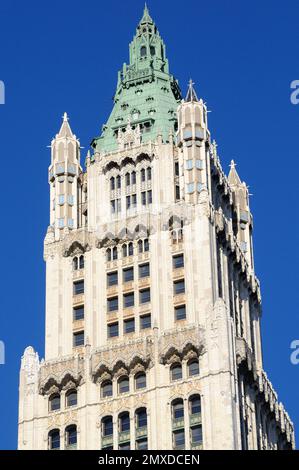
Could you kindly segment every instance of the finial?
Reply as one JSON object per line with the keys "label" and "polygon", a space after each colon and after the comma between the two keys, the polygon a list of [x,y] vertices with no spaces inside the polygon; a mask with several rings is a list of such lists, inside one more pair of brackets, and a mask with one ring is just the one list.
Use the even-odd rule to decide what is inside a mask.
{"label": "finial", "polygon": [[231,160],[231,161],[230,165],[229,165],[232,170],[235,169],[236,165],[237,166],[235,162],[233,161],[235,160]]}
{"label": "finial", "polygon": [[63,117],[63,121],[66,122],[67,122],[69,118],[68,117],[67,112],[64,112]]}
{"label": "finial", "polygon": [[194,101],[198,102],[198,98],[195,91],[194,87],[195,83],[193,82],[191,78],[190,78],[188,86],[188,89],[185,101],[188,102]]}

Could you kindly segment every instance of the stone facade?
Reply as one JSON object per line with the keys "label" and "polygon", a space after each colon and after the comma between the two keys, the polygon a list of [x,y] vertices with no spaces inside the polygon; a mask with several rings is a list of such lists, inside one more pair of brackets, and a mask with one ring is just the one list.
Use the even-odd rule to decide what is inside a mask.
{"label": "stone facade", "polygon": [[80,165],[80,144],[70,127],[66,113],[60,130],[51,143],[51,164],[49,168],[50,202],[50,224],[44,241],[44,257],[46,264],[46,314],[45,359],[41,361],[32,347],[26,348],[21,362],[19,416],[19,449],[99,449],[104,448],[197,449],[291,449],[295,446],[293,426],[263,369],[260,332],[261,302],[260,286],[254,270],[252,236],[253,219],[250,210],[247,186],[240,180],[233,161],[228,177],[223,173],[215,142],[210,139],[206,104],[198,98],[191,81],[185,101],[181,96],[177,82],[169,73],[165,46],[146,7],[130,47],[130,64],[119,73],[114,107],[101,136],[92,141],[92,154],[87,152],[85,172]]}

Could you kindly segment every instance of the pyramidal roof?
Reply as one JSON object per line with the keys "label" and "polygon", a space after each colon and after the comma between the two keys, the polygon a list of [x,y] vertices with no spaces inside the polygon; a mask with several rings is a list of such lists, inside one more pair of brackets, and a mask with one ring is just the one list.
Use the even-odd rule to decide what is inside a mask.
{"label": "pyramidal roof", "polygon": [[62,124],[58,134],[57,135],[58,138],[66,137],[70,137],[74,138],[74,134],[73,134],[68,121],[70,121],[66,112],[64,112]]}
{"label": "pyramidal roof", "polygon": [[228,180],[231,185],[241,185],[242,183],[240,178],[236,169],[236,165],[234,161],[235,160],[231,160],[230,167],[230,171],[228,176]]}
{"label": "pyramidal roof", "polygon": [[194,86],[194,82],[190,78],[187,94],[185,100],[187,102],[197,102],[199,101],[195,90],[193,84]]}
{"label": "pyramidal roof", "polygon": [[123,65],[122,70],[118,72],[118,78],[112,111],[106,123],[103,127],[101,136],[94,139],[91,144],[96,151],[104,153],[113,151],[118,148],[117,140],[119,132],[124,131],[129,121],[133,129],[139,126],[141,134],[141,142],[154,141],[159,134],[164,141],[168,139],[170,131],[175,135],[177,117],[176,113],[177,107],[181,99],[181,93],[177,82],[169,72],[169,67],[165,45],[154,22],[149,13],[147,6],[145,5],[143,15],[137,26],[135,35],[129,46],[129,63]]}

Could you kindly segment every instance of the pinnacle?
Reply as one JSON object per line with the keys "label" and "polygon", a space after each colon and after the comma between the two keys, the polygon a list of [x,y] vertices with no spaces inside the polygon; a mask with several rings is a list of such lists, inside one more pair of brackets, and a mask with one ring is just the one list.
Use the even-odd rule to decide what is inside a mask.
{"label": "pinnacle", "polygon": [[188,89],[185,101],[187,102],[191,102],[193,101],[198,102],[198,98],[195,90],[193,84],[194,86],[194,83],[190,77],[188,88]]}

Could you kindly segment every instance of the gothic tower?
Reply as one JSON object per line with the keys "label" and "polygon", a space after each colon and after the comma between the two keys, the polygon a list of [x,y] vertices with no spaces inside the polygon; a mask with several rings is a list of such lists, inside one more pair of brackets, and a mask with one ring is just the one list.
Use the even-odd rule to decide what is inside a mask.
{"label": "gothic tower", "polygon": [[94,138],[83,169],[80,164],[80,144],[70,127],[66,113],[59,133],[51,143],[51,164],[49,170],[50,200],[50,222],[44,242],[44,257],[46,265],[46,312],[45,357],[42,361],[32,347],[27,347],[21,361],[19,415],[19,449],[290,449],[295,446],[293,425],[263,369],[260,326],[261,316],[260,284],[255,274],[252,237],[253,219],[250,211],[248,188],[241,180],[232,161],[228,178],[222,169],[215,141],[211,140],[205,103],[198,96],[191,80],[184,100],[177,81],[170,73],[165,45],[146,6],[129,49],[129,63],[124,65],[119,73],[112,111],[99,136]]}

